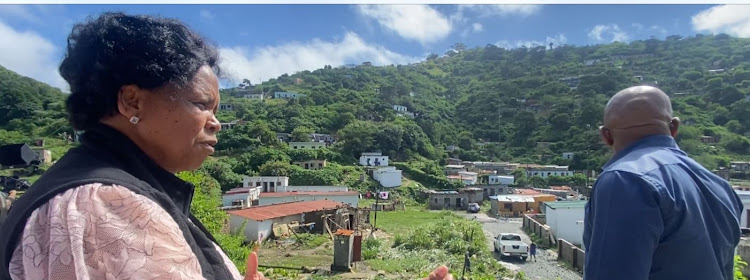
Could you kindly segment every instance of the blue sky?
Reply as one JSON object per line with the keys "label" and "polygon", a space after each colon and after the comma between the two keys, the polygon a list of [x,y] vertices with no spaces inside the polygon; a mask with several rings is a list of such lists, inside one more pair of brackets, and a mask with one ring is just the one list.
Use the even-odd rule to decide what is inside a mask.
{"label": "blue sky", "polygon": [[0,38],[7,38],[0,41],[0,64],[15,71],[65,89],[65,83],[55,71],[65,49],[65,39],[74,24],[104,11],[123,11],[129,13],[141,13],[178,18],[220,46],[223,67],[228,75],[224,86],[248,77],[254,84],[285,73],[322,68],[326,65],[358,64],[368,60],[377,65],[402,64],[420,61],[431,53],[444,54],[457,41],[472,47],[493,44],[507,48],[540,44],[545,46],[566,44],[585,45],[646,39],[652,36],[660,38],[676,34],[684,36],[724,32],[734,36],[750,37],[750,6],[708,5],[0,5]]}

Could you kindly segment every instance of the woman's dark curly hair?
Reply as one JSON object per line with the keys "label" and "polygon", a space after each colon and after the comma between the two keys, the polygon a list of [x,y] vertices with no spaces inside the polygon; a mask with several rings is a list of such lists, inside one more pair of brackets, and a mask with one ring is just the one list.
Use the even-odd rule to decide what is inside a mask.
{"label": "woman's dark curly hair", "polygon": [[178,20],[139,15],[126,15],[122,13],[105,13],[96,18],[74,26],[68,38],[67,53],[59,68],[60,74],[69,83],[71,92],[66,104],[70,122],[75,129],[85,130],[98,123],[101,118],[115,113],[117,109],[117,94],[123,85],[134,85],[147,89],[155,89],[169,84],[179,86],[187,84],[202,66],[209,65],[218,74],[218,52],[215,47]]}

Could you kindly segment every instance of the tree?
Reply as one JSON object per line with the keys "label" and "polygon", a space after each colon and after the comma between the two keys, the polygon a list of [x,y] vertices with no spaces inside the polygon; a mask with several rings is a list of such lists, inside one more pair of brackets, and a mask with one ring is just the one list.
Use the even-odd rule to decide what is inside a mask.
{"label": "tree", "polygon": [[312,137],[312,133],[314,133],[314,130],[310,128],[306,127],[296,127],[291,133],[290,137],[291,137],[292,141],[299,142],[307,142],[311,141]]}
{"label": "tree", "polygon": [[266,147],[262,147],[249,153],[242,154],[239,159],[237,164],[234,169],[234,172],[241,174],[247,174],[251,171],[255,171],[259,170],[259,167],[267,162],[277,161],[288,162],[292,161],[290,158],[283,150]]}
{"label": "tree", "polygon": [[474,140],[472,134],[468,131],[464,131],[459,134],[458,146],[462,149],[469,150],[473,149],[472,148],[473,142]]}
{"label": "tree", "polygon": [[260,166],[259,171],[259,175],[264,176],[287,176],[290,174],[290,170],[292,166],[289,162],[279,161],[273,161],[271,162],[267,162]]}
{"label": "tree", "polygon": [[539,176],[532,176],[529,180],[530,184],[535,188],[545,188],[549,186],[547,179],[543,178]]}

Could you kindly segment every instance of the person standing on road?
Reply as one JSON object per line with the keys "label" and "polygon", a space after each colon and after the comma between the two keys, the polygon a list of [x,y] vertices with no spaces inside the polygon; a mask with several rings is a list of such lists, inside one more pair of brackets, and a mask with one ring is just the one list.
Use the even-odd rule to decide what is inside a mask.
{"label": "person standing on road", "polygon": [[530,260],[533,259],[535,263],[536,261],[536,255],[537,245],[533,242],[532,242],[529,249],[530,253]]}
{"label": "person standing on road", "polygon": [[680,123],[678,118],[674,118],[669,97],[658,88],[647,86],[636,86],[620,91],[609,100],[604,111],[604,126],[600,127],[601,137],[616,153],[604,167],[594,186],[591,197],[586,206],[583,241],[585,250],[584,280],[607,279],[732,279],[734,252],[740,238],[740,217],[743,206],[739,198],[727,181],[717,176],[689,157],[677,145],[675,139]]}

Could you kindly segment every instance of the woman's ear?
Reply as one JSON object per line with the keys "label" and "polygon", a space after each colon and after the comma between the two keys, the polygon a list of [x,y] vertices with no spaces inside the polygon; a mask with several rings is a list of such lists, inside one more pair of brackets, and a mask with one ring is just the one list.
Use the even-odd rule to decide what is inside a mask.
{"label": "woman's ear", "polygon": [[129,119],[133,117],[140,117],[139,113],[141,109],[141,105],[143,94],[143,90],[139,87],[135,85],[126,85],[121,87],[118,93],[117,98],[117,102],[118,112],[126,118]]}

